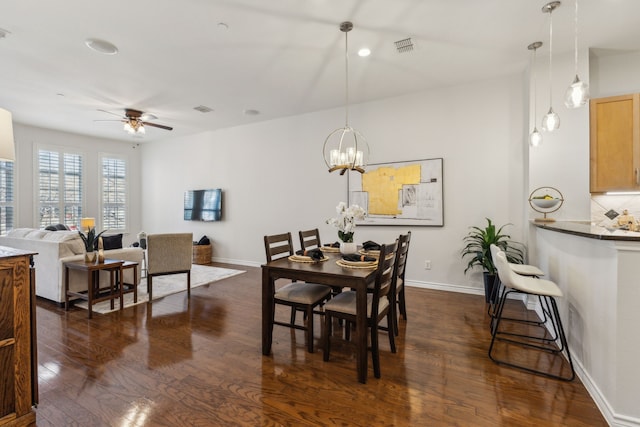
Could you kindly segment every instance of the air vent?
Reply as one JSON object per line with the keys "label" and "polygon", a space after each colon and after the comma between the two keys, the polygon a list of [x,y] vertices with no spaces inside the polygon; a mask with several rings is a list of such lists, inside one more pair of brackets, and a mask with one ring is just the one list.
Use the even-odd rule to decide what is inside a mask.
{"label": "air vent", "polygon": [[196,110],[203,113],[208,113],[213,111],[213,109],[209,107],[201,105],[194,107],[194,110]]}
{"label": "air vent", "polygon": [[398,53],[403,53],[413,51],[414,47],[413,42],[411,38],[407,38],[405,39],[399,40],[395,42],[395,45]]}

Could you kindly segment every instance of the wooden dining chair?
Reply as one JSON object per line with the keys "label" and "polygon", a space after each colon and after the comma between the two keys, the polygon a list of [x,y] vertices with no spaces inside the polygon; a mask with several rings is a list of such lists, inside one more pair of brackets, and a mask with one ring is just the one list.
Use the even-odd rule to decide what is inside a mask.
{"label": "wooden dining chair", "polygon": [[[370,347],[372,355],[375,378],[380,378],[380,363],[378,339],[378,326],[381,321],[386,318],[387,325],[393,325],[390,296],[393,291],[396,257],[398,241],[381,246],[379,260],[376,269],[376,276],[372,293],[367,293],[367,322],[370,333]],[[324,306],[325,320],[323,331],[323,358],[325,362],[329,360],[332,331],[332,318],[344,319],[347,325],[356,323],[356,292],[351,290],[343,292],[329,300]],[[389,342],[392,353],[396,351],[393,327],[388,327]],[[366,333],[369,331],[359,331],[355,329],[356,334]]]}
{"label": "wooden dining chair", "polygon": [[319,232],[320,231],[316,228],[317,229],[299,231],[299,238],[302,251],[308,249],[321,248],[321,242]]}
{"label": "wooden dining chair", "polygon": [[406,264],[408,257],[408,253],[411,236],[411,231],[409,231],[404,235],[400,235],[398,241],[398,247],[396,263],[396,271],[395,278],[396,282],[395,286],[395,291],[392,297],[392,305],[394,325],[394,332],[396,336],[399,335],[399,326],[398,326],[400,314],[403,318],[405,322],[407,320],[405,290],[405,278]]}
{"label": "wooden dining chair", "polygon": [[[279,325],[306,331],[306,337],[308,352],[313,353],[313,317],[314,309],[324,303],[331,296],[331,287],[319,284],[304,282],[292,282],[275,290],[273,313],[269,326],[272,330],[273,325]],[[294,255],[291,232],[281,234],[268,236],[264,236],[264,242],[267,262],[269,262]],[[275,319],[275,304],[279,304],[291,307],[291,316],[289,322],[280,321]],[[306,326],[296,324],[295,319],[296,310],[302,310],[305,314],[303,321],[306,321]]]}

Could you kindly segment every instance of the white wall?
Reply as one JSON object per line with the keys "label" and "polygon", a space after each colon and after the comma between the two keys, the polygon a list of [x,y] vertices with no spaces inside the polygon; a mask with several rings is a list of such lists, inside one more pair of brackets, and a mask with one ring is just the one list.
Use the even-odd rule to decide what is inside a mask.
{"label": "white wall", "polygon": [[35,147],[40,146],[71,147],[84,154],[84,202],[83,211],[85,216],[94,217],[98,220],[100,216],[98,210],[99,202],[100,174],[99,157],[100,153],[106,153],[127,156],[130,176],[129,199],[130,203],[129,234],[123,237],[123,244],[127,246],[136,240],[136,235],[141,226],[140,205],[140,150],[136,148],[135,142],[128,143],[22,125],[14,122],[14,136],[16,147],[15,173],[17,209],[15,227],[35,227],[37,223],[36,216],[36,191],[34,187]]}
{"label": "white wall", "polygon": [[[337,241],[336,231],[325,224],[325,220],[334,215],[336,205],[347,198],[347,177],[327,173],[322,156],[322,142],[330,132],[344,123],[344,108],[330,110],[201,134],[196,136],[146,144],[142,147],[143,229],[148,232],[193,231],[195,240],[207,234],[214,242],[214,259],[257,266],[264,262],[263,235],[292,231],[296,243],[298,230],[319,227],[323,242]],[[407,275],[408,280],[434,286],[441,284],[462,286],[472,291],[481,290],[481,273],[464,276],[464,263],[459,256],[463,237],[472,225],[484,226],[486,216],[499,224],[514,223],[508,230],[516,240],[523,240],[524,194],[524,75],[520,74],[488,81],[418,93],[350,107],[350,124],[365,135],[371,148],[371,163],[443,157],[445,227],[413,227]],[[182,218],[182,201],[184,190],[217,187],[224,189],[223,221],[215,223],[184,222]],[[391,241],[408,227],[377,226],[356,228],[355,241]],[[432,260],[432,270],[423,270],[423,264],[426,259]]]}
{"label": "white wall", "polygon": [[[575,75],[573,54],[568,54],[563,56],[553,56],[553,108],[560,118],[560,128],[552,133],[543,132],[543,143],[538,147],[529,150],[529,193],[539,187],[551,187],[559,189],[565,201],[558,211],[549,214],[548,216],[557,220],[590,220],[589,169],[589,105],[576,109],[567,109],[564,104],[564,95],[567,88],[572,82]],[[548,62],[541,58],[545,56],[538,52],[537,59],[537,126],[540,131],[542,119],[549,109],[549,97]],[[588,61],[585,59],[579,63],[579,75],[582,80],[589,82]],[[533,83],[531,83],[531,106],[529,131],[533,130]],[[528,207],[530,220],[544,216]],[[586,50],[578,56],[586,58]]]}

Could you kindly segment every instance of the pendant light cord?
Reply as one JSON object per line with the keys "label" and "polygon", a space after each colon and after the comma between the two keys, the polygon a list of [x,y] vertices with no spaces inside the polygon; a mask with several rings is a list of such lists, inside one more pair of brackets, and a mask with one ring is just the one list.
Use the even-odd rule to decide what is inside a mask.
{"label": "pendant light cord", "polygon": [[536,66],[536,56],[537,48],[533,48],[533,75],[534,97],[534,130],[536,129],[537,115],[537,82],[536,73],[537,75]]}
{"label": "pendant light cord", "polygon": [[575,73],[577,77],[578,71],[578,0],[575,0],[575,5],[574,28],[574,45]]}
{"label": "pendant light cord", "polygon": [[349,116],[349,83],[348,74],[349,69],[348,46],[348,31],[345,31],[345,128],[348,128]]}
{"label": "pendant light cord", "polygon": [[552,98],[552,84],[553,86],[552,77],[552,41],[553,37],[552,20],[552,14],[553,10],[551,9],[549,12],[549,95],[550,109],[553,103]]}

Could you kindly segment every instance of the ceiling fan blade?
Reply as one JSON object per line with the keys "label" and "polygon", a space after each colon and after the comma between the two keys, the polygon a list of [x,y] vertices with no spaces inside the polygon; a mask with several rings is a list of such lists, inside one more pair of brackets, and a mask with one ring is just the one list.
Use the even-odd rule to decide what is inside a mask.
{"label": "ceiling fan blade", "polygon": [[114,115],[115,115],[121,118],[126,118],[124,117],[120,114],[115,113],[105,110],[101,109],[97,109],[97,111],[99,111]]}
{"label": "ceiling fan blade", "polygon": [[145,126],[149,126],[158,128],[170,131],[173,130],[173,127],[157,124],[149,122],[143,121],[144,122],[140,122]]}

